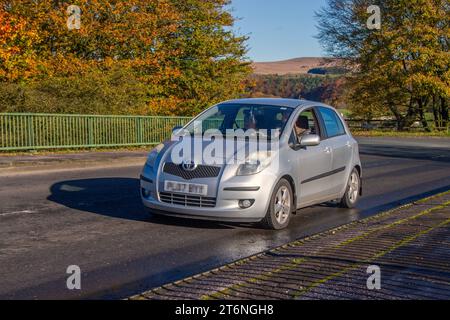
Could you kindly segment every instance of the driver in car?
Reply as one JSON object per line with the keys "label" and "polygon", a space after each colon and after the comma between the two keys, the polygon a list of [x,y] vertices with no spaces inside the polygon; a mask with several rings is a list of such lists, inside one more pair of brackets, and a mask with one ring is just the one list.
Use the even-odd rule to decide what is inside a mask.
{"label": "driver in car", "polygon": [[257,123],[256,118],[254,114],[251,110],[248,110],[244,112],[244,129],[247,130],[257,130]]}
{"label": "driver in car", "polygon": [[299,142],[301,140],[304,135],[311,134],[311,130],[310,130],[308,117],[304,116],[299,116],[299,117],[296,122],[294,128]]}

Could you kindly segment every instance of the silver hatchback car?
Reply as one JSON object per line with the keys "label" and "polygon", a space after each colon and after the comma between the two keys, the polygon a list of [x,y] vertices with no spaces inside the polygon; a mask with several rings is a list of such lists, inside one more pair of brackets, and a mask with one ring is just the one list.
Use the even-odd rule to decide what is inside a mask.
{"label": "silver hatchback car", "polygon": [[143,203],[152,213],[187,218],[228,222],[260,222],[266,227],[272,229],[283,229],[287,227],[293,214],[299,209],[326,202],[338,200],[341,206],[347,208],[354,208],[362,193],[362,169],[357,142],[352,136],[341,115],[332,107],[316,102],[288,99],[240,99],[221,103],[205,111],[183,128],[175,128],[172,139],[156,147],[150,154],[141,175],[141,194]]}

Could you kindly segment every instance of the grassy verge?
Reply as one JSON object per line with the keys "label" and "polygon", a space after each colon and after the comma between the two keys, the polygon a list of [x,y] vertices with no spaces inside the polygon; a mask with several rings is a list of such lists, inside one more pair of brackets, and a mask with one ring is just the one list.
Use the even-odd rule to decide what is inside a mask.
{"label": "grassy verge", "polygon": [[355,130],[351,132],[353,133],[352,134],[357,137],[433,137],[445,137],[450,138],[450,134],[447,132],[441,132],[437,131],[433,132],[408,132],[386,131],[379,131],[375,130],[367,131]]}

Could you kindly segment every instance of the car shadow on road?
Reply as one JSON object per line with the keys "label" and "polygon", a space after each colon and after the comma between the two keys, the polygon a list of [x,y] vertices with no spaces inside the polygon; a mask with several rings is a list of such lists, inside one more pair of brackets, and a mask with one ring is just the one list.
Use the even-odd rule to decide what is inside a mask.
{"label": "car shadow on road", "polygon": [[236,224],[184,219],[180,218],[153,215],[147,211],[143,205],[139,194],[140,186],[139,179],[127,178],[95,178],[89,179],[62,181],[51,186],[50,190],[51,194],[47,199],[48,200],[75,210],[92,213],[112,218],[151,223],[155,224],[204,229],[233,229],[239,227],[252,228],[257,226],[250,224]]}

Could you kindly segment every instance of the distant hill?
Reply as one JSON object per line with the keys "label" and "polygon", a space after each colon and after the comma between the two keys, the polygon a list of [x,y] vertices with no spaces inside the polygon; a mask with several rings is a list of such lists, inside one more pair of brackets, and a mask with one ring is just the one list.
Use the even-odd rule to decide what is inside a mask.
{"label": "distant hill", "polygon": [[300,74],[305,74],[309,73],[316,74],[315,71],[320,70],[335,70],[342,66],[340,59],[330,58],[308,57],[298,58],[288,60],[271,62],[256,62],[252,64],[254,70],[254,74],[259,75],[264,75],[275,74],[279,75]]}

